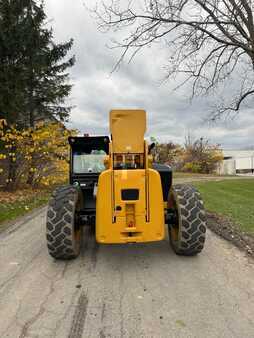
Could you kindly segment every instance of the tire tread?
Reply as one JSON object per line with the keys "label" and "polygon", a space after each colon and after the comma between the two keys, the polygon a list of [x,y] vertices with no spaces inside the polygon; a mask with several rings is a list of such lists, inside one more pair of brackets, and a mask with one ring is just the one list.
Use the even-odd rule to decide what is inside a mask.
{"label": "tire tread", "polygon": [[47,247],[50,255],[56,259],[71,259],[77,257],[80,249],[80,245],[75,238],[74,234],[75,228],[75,210],[77,202],[79,197],[78,195],[79,193],[77,189],[70,185],[57,188],[52,194],[48,206],[46,228]]}
{"label": "tire tread", "polygon": [[206,217],[203,202],[199,193],[196,188],[191,185],[186,185],[178,184],[174,186],[172,195],[176,202],[176,205],[178,210],[179,228],[178,240],[174,241],[170,235],[171,246],[176,253],[180,255],[192,256],[198,254],[203,250],[205,241],[206,227]]}

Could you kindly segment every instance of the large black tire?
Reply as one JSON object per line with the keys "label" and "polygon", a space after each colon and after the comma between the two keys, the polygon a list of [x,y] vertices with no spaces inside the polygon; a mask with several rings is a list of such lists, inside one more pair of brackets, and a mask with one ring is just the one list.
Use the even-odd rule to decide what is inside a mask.
{"label": "large black tire", "polygon": [[205,242],[206,224],[206,217],[202,199],[198,191],[192,185],[175,185],[171,190],[169,199],[172,204],[175,211],[174,224],[169,225],[169,233],[171,245],[176,254],[190,256],[196,255],[202,251]]}
{"label": "large black tire", "polygon": [[69,185],[57,188],[53,193],[48,206],[46,229],[46,235],[49,254],[56,259],[72,259],[77,257],[80,252],[82,233],[82,228],[78,222],[76,217],[82,202],[82,193],[75,187]]}

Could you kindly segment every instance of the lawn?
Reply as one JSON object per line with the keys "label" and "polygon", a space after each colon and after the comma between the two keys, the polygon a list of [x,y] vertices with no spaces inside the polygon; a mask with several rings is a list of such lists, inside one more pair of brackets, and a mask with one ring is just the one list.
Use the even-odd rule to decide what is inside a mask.
{"label": "lawn", "polygon": [[222,215],[229,216],[234,222],[240,226],[243,231],[254,234],[254,179],[237,179],[233,180],[215,181],[193,183],[201,193],[207,210]]}
{"label": "lawn", "polygon": [[13,193],[9,193],[0,191],[0,232],[5,227],[3,222],[15,219],[19,216],[21,216],[25,214],[33,209],[43,205],[47,203],[50,195],[50,192],[46,190],[44,191],[25,190],[21,190]]}

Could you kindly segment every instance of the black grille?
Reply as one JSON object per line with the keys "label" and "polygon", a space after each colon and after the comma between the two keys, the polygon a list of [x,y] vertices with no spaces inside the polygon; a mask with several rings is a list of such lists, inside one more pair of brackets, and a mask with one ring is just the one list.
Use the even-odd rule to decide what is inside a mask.
{"label": "black grille", "polygon": [[125,189],[121,190],[121,196],[122,200],[138,200],[139,198],[139,190],[137,189]]}

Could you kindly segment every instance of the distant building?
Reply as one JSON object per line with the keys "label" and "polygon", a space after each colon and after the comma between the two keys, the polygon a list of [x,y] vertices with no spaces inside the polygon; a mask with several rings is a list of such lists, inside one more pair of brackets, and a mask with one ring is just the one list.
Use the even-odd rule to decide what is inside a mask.
{"label": "distant building", "polygon": [[224,159],[223,160],[218,169],[218,173],[222,175],[226,175],[247,174],[254,174],[254,150],[223,150]]}

